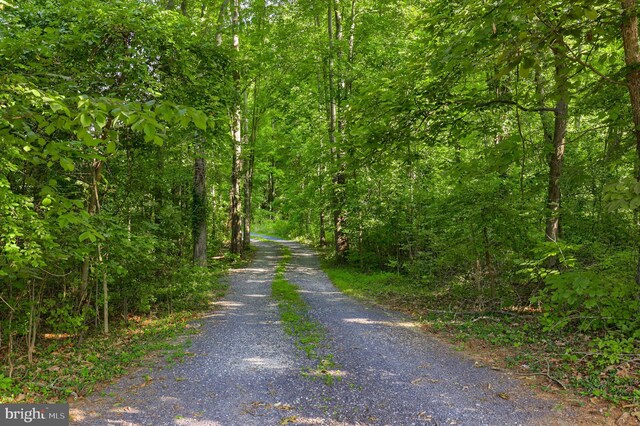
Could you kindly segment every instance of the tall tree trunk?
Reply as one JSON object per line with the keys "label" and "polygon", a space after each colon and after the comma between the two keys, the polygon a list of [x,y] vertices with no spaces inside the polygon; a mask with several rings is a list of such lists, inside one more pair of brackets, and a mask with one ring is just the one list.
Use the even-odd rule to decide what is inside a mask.
{"label": "tall tree trunk", "polygon": [[[330,119],[331,115],[331,105],[330,88],[328,82],[328,74],[329,62],[325,56],[320,54],[317,58],[318,66],[316,70],[318,101],[318,111]],[[325,220],[325,211],[326,207],[324,202],[326,194],[325,183],[325,177],[327,172],[326,155],[322,154],[318,157],[317,177],[319,184],[319,188],[318,195],[320,200],[319,223],[319,231],[318,242],[321,247],[327,247]],[[316,13],[314,21],[316,28],[321,29],[321,16]],[[320,139],[320,149],[323,154],[325,147],[324,140]],[[318,52],[322,52],[324,45],[320,39]],[[329,135],[330,140],[332,135]],[[329,38],[331,41],[331,34]]]}
{"label": "tall tree trunk", "polygon": [[[192,192],[192,220],[193,260],[194,264],[201,266],[207,266],[207,216],[206,183],[206,168],[205,149],[197,134],[194,134],[194,176]],[[188,9],[188,0],[182,0],[180,8],[182,13],[186,18]]]}
{"label": "tall tree trunk", "polygon": [[[265,199],[265,203],[262,205],[271,213],[273,213],[273,204],[275,200],[275,176],[272,170],[275,170],[276,164],[275,157],[272,157],[270,163],[271,167],[268,176],[266,193]],[[272,214],[270,214],[270,218],[274,218]]]}
{"label": "tall tree trunk", "polygon": [[553,129],[554,125],[553,120],[553,115],[548,111],[543,111],[546,107],[547,95],[545,87],[545,83],[540,75],[540,71],[536,71],[534,79],[538,101],[539,111],[543,133],[543,137],[544,147],[549,147],[553,145]]}
{"label": "tall tree trunk", "polygon": [[207,221],[206,178],[206,163],[204,150],[200,142],[196,142],[195,150],[194,169],[192,221],[193,251],[193,263],[202,266],[207,266]]}
{"label": "tall tree trunk", "polygon": [[327,245],[325,227],[324,209],[323,208],[320,212],[319,217],[319,245],[322,247],[326,247]]}
{"label": "tall tree trunk", "polygon": [[[568,119],[569,101],[568,69],[563,51],[564,47],[563,37],[559,35],[552,45],[555,70],[554,78],[555,84],[556,103],[554,115],[553,146],[549,159],[549,179],[547,205],[548,215],[545,233],[547,241],[557,242],[560,236],[561,222],[561,193],[560,184],[565,148],[565,139]],[[555,266],[555,260],[554,264],[549,266]]]}
{"label": "tall tree trunk", "polygon": [[[346,232],[346,211],[345,207],[347,199],[346,190],[346,178],[343,149],[337,144],[336,131],[336,126],[341,136],[340,145],[344,144],[345,128],[344,114],[338,115],[341,99],[345,94],[346,82],[343,70],[339,72],[340,76],[337,87],[334,85],[336,69],[341,67],[336,67],[336,57],[339,63],[343,58],[341,44],[343,40],[342,17],[339,0],[330,1],[328,16],[329,56],[329,112],[329,139],[336,163],[337,170],[333,177],[333,205],[334,239],[336,260],[340,263],[346,262],[349,246],[348,236]],[[335,17],[335,32],[334,27],[333,17]]]}
{"label": "tall tree trunk", "polygon": [[251,125],[247,149],[248,153],[244,169],[244,183],[243,218],[243,245],[244,249],[248,249],[251,241],[252,205],[252,199],[253,181],[255,157],[255,147],[259,122],[257,101],[259,90],[259,84],[260,80],[257,76],[254,86]]}
{"label": "tall tree trunk", "polygon": [[102,267],[102,280],[103,302],[103,333],[107,336],[109,333],[109,315],[108,292],[108,277],[107,266],[104,260],[102,250],[101,244],[98,244],[98,259]]}
{"label": "tall tree trunk", "polygon": [[229,0],[223,0],[220,7],[217,23],[216,40],[217,46],[222,46],[223,40],[222,34],[224,26],[224,18],[227,6],[228,6]]}
{"label": "tall tree trunk", "polygon": [[[240,70],[236,68],[233,72],[234,85],[235,89],[235,99],[232,114],[232,128],[233,150],[230,203],[231,243],[231,252],[235,254],[241,253],[242,249],[241,220],[240,183],[240,179],[242,171],[242,118]],[[239,0],[234,0],[233,21],[233,49],[238,53],[240,48],[239,43]]]}
{"label": "tall tree trunk", "polygon": [[[100,211],[100,207],[99,190],[98,185],[102,176],[103,161],[99,160],[93,160],[90,168],[91,176],[91,180],[89,202],[87,210],[92,217]],[[83,260],[81,271],[81,285],[78,306],[81,313],[83,309],[89,302],[88,295],[89,287],[90,257],[88,254]]]}
{"label": "tall tree trunk", "polygon": [[[634,131],[636,143],[636,180],[640,182],[640,54],[638,30],[638,21],[637,0],[622,0],[621,4],[622,8],[622,23],[621,27],[623,44],[625,57],[625,63],[627,67],[626,77],[633,115]],[[639,258],[635,278],[636,284],[640,286],[640,260]],[[640,223],[636,223],[636,229],[640,229]],[[637,211],[635,217],[640,217]]]}

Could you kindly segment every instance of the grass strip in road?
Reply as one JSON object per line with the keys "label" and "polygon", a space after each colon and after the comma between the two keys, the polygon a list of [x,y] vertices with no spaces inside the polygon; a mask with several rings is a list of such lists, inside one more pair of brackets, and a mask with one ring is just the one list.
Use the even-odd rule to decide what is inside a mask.
{"label": "grass strip in road", "polygon": [[276,268],[276,275],[272,284],[272,296],[277,302],[285,332],[294,338],[296,346],[310,359],[316,361],[316,367],[304,375],[311,377],[321,377],[325,384],[330,385],[336,380],[340,381],[341,377],[331,370],[335,365],[332,354],[324,354],[319,349],[324,345],[325,335],[322,325],[310,317],[307,305],[300,295],[298,286],[285,279],[286,266],[291,259],[291,252],[288,247],[282,246],[282,257]]}

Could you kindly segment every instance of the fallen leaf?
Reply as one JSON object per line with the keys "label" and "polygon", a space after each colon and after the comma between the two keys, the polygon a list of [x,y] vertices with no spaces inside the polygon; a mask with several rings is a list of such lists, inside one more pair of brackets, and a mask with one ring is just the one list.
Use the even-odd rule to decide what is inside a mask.
{"label": "fallen leaf", "polygon": [[418,418],[422,420],[432,420],[432,415],[429,415],[425,412],[423,411],[418,414]]}
{"label": "fallen leaf", "polygon": [[285,425],[296,422],[297,421],[297,417],[295,416],[291,416],[280,419],[280,423],[281,425]]}
{"label": "fallen leaf", "polygon": [[510,398],[510,396],[506,393],[498,393],[497,396],[505,400],[509,400]]}
{"label": "fallen leaf", "polygon": [[637,420],[633,420],[632,416],[628,413],[625,412],[616,420],[615,425],[618,426],[627,426],[637,422],[635,421]]}

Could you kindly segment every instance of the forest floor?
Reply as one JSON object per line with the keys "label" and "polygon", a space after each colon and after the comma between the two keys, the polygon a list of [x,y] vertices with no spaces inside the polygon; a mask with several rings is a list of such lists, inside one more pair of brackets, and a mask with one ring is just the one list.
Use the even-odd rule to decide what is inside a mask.
{"label": "forest floor", "polygon": [[[523,424],[614,424],[615,420],[593,415],[536,392],[515,377],[456,351],[452,346],[434,338],[404,315],[345,296],[336,289],[321,268],[319,260],[312,250],[298,243],[277,240],[258,242],[253,264],[231,272],[228,294],[201,322],[201,333],[194,338],[189,354],[178,364],[151,358],[145,367],[132,372],[99,392],[71,404],[72,425],[173,425],[384,424],[468,424],[472,425]],[[289,315],[286,310],[286,289],[296,289],[304,308]],[[277,301],[271,288],[275,278],[280,285]],[[290,255],[288,266],[282,258],[283,246]],[[313,330],[316,341],[304,335],[305,330]]]}

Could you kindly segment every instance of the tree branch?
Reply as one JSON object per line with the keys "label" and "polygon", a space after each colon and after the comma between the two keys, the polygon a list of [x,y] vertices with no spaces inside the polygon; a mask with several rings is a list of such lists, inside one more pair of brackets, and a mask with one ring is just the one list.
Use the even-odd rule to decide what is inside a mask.
{"label": "tree branch", "polygon": [[514,106],[520,110],[527,112],[556,112],[555,108],[538,107],[532,108],[526,107],[521,105],[517,102],[512,100],[504,99],[498,99],[486,102],[477,104],[474,105],[477,107],[486,107],[490,106],[494,104],[501,104],[510,105]]}

